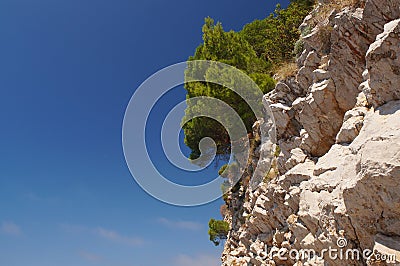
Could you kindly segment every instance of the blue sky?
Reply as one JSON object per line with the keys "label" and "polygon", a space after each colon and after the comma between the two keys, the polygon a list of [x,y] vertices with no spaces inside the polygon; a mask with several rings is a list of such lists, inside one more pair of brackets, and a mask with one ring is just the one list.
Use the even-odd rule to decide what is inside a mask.
{"label": "blue sky", "polygon": [[[212,217],[219,218],[220,200],[198,207],[185,208],[168,205],[149,196],[134,181],[125,163],[121,141],[121,128],[125,109],[134,91],[147,77],[164,67],[187,59],[201,41],[201,27],[206,15],[222,22],[225,29],[239,30],[246,23],[269,14],[278,1],[285,5],[289,1],[247,0],[205,0],[201,1],[129,0],[0,0],[0,117],[1,121],[0,142],[0,265],[13,266],[77,266],[84,265],[147,266],[218,265],[221,248],[215,248],[207,237],[207,222]],[[162,114],[174,100],[185,99],[184,90],[177,88],[159,107]],[[154,139],[153,149],[157,151],[158,125],[149,137]],[[204,174],[205,178],[216,169],[211,168]],[[160,164],[166,164],[165,160],[160,159]],[[159,153],[154,158],[162,158]]]}

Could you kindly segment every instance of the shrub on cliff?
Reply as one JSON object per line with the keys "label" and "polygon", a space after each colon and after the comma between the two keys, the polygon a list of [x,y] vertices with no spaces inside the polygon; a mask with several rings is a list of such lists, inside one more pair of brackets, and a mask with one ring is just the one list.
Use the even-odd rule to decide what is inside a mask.
{"label": "shrub on cliff", "polygon": [[300,33],[298,29],[304,18],[311,10],[314,1],[292,1],[287,9],[281,9],[280,5],[277,5],[274,13],[262,20],[256,20],[244,26],[243,30],[240,33],[243,37],[253,48],[259,57],[274,65],[284,62],[293,58],[293,51],[296,41],[299,39]]}
{"label": "shrub on cliff", "polygon": [[226,221],[220,220],[210,219],[209,224],[209,228],[208,233],[211,241],[217,246],[221,243],[220,242],[226,239],[229,231],[229,225]]}

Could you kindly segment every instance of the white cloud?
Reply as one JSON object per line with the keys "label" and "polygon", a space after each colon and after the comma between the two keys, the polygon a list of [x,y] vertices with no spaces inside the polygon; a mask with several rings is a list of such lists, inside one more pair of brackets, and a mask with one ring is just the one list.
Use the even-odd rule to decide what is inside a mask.
{"label": "white cloud", "polygon": [[104,260],[102,256],[92,253],[85,251],[80,251],[79,254],[80,257],[90,262],[100,262]]}
{"label": "white cloud", "polygon": [[68,233],[77,234],[91,234],[116,243],[123,244],[131,246],[141,246],[146,242],[142,238],[124,235],[116,231],[103,228],[104,227],[90,228],[85,226],[79,225],[73,225],[65,223],[60,225],[61,229]]}
{"label": "white cloud", "polygon": [[194,266],[217,266],[221,265],[221,262],[219,256],[208,255],[206,254],[202,254],[194,256],[190,256],[181,254],[176,257],[173,262],[173,266],[189,266],[187,265]]}
{"label": "white cloud", "polygon": [[102,228],[103,227],[99,227],[94,230],[94,232],[96,235],[108,240],[118,243],[124,244],[132,246],[139,246],[143,244],[145,244],[144,243],[143,239],[136,237],[125,236],[115,231],[110,230]]}
{"label": "white cloud", "polygon": [[14,223],[10,221],[3,221],[0,227],[0,232],[3,234],[14,236],[20,236],[22,235],[22,231],[19,226]]}
{"label": "white cloud", "polygon": [[181,229],[186,230],[190,230],[194,231],[201,230],[203,227],[203,225],[197,222],[191,221],[185,221],[181,220],[177,221],[170,220],[166,218],[159,218],[158,221],[159,223],[171,228]]}

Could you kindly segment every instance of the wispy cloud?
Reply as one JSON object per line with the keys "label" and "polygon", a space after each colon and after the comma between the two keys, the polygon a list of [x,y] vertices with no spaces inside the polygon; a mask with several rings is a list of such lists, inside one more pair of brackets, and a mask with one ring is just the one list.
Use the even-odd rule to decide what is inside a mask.
{"label": "wispy cloud", "polygon": [[60,228],[64,231],[68,233],[77,234],[82,234],[84,233],[93,235],[104,239],[110,241],[121,244],[132,246],[140,246],[146,243],[142,238],[138,237],[124,235],[119,232],[101,227],[92,228],[80,225],[73,225],[66,223],[62,223],[64,224],[60,224]]}
{"label": "wispy cloud", "polygon": [[87,261],[92,262],[100,262],[104,261],[104,258],[101,256],[97,254],[92,253],[85,251],[80,251],[79,254],[80,257]]}
{"label": "wispy cloud", "polygon": [[180,229],[187,230],[197,231],[202,229],[203,227],[203,225],[197,222],[191,221],[177,220],[179,221],[170,220],[166,218],[159,218],[158,221],[159,223],[164,225],[170,228]]}
{"label": "wispy cloud", "polygon": [[3,221],[0,227],[0,233],[12,236],[20,236],[22,235],[22,231],[20,227],[14,223],[10,221]]}
{"label": "wispy cloud", "polygon": [[217,256],[202,254],[194,256],[190,256],[181,254],[176,257],[173,262],[173,266],[185,266],[189,265],[192,266],[206,266],[204,265],[211,266],[216,266],[221,265],[221,262],[219,257]]}
{"label": "wispy cloud", "polygon": [[94,230],[95,234],[105,239],[119,243],[128,245],[133,246],[139,246],[143,244],[145,244],[144,243],[143,239],[136,237],[126,236],[119,233],[115,231],[102,228],[103,227],[99,227]]}

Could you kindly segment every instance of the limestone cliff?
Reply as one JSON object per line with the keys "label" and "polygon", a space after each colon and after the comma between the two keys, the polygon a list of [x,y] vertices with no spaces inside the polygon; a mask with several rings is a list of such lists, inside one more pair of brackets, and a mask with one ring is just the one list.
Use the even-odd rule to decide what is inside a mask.
{"label": "limestone cliff", "polygon": [[[392,261],[379,259],[380,254],[397,254],[395,265],[400,263],[400,0],[367,0],[363,1],[321,1],[299,28],[308,35],[303,36],[304,50],[297,61],[299,71],[295,74],[278,83],[274,91],[264,96],[265,110],[271,110],[276,124],[276,143],[277,147],[272,170],[259,171],[227,197],[228,207],[225,218],[232,226],[221,257],[224,265],[385,265]],[[375,255],[339,259],[323,253],[331,248],[357,251],[375,250]],[[253,150],[253,159],[246,168],[253,168],[258,160],[269,160],[263,152],[267,148],[262,146]],[[294,252],[289,256],[290,251],[308,250],[316,251],[313,255],[296,257]],[[266,122],[258,121],[255,126],[256,135]],[[264,182],[252,187],[252,179],[260,179]],[[253,173],[248,169],[248,179]]]}

